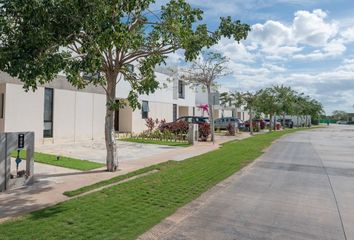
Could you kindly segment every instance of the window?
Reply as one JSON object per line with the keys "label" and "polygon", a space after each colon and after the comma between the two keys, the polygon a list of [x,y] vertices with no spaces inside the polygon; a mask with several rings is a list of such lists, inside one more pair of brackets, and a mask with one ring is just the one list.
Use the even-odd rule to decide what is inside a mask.
{"label": "window", "polygon": [[176,121],[177,119],[177,104],[173,104],[173,121]]}
{"label": "window", "polygon": [[142,117],[143,119],[147,119],[148,118],[149,106],[148,101],[142,101]]}
{"label": "window", "polygon": [[178,94],[179,98],[183,98],[184,100],[185,96],[185,85],[183,81],[179,80],[178,83]]}
{"label": "window", "polygon": [[134,71],[134,65],[130,64],[127,64],[127,68],[129,72],[133,73]]}
{"label": "window", "polygon": [[54,90],[50,88],[45,88],[44,99],[44,124],[43,137],[45,138],[49,138],[53,137],[53,100]]}
{"label": "window", "polygon": [[101,76],[99,72],[93,74],[91,73],[83,73],[83,76],[82,76],[84,80],[91,81],[95,79],[97,80]]}
{"label": "window", "polygon": [[4,93],[2,93],[0,99],[0,118],[3,119],[4,117]]}

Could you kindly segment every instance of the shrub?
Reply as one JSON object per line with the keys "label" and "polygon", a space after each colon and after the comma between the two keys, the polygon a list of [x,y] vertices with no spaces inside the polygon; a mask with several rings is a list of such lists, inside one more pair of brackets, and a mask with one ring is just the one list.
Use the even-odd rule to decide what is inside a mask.
{"label": "shrub", "polygon": [[[147,118],[146,120],[145,118],[146,124],[145,123],[146,127],[147,125],[148,131],[152,132],[153,131],[155,127],[156,121],[151,118]],[[158,121],[156,118],[157,122],[158,122]]]}
{"label": "shrub", "polygon": [[266,124],[264,120],[260,120],[260,127],[261,129],[265,129]]}
{"label": "shrub", "polygon": [[169,127],[172,133],[177,134],[187,134],[188,132],[189,127],[188,122],[184,121],[176,121],[178,122],[173,122]]}
{"label": "shrub", "polygon": [[201,123],[203,124],[199,124],[199,134],[202,141],[206,141],[211,132],[210,125],[209,123]]}
{"label": "shrub", "polygon": [[226,126],[227,134],[227,135],[231,136],[235,136],[236,132],[235,125],[230,123],[229,123],[227,127]]}

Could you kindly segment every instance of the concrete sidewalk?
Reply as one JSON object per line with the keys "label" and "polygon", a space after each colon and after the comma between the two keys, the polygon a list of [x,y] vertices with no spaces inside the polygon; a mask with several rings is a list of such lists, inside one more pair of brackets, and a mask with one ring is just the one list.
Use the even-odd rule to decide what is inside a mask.
{"label": "concrete sidewalk", "polygon": [[128,173],[135,170],[156,164],[170,160],[182,160],[218,149],[222,143],[236,139],[243,139],[249,137],[249,133],[242,133],[235,137],[218,137],[215,145],[209,142],[201,142],[193,146],[185,148],[179,148],[157,154],[144,158],[121,161],[119,167],[120,170],[114,173],[106,172],[104,168],[87,172],[83,172],[39,163],[35,163],[35,183],[31,186],[2,193],[0,193],[0,222],[15,217],[67,200],[69,198],[64,196],[63,192],[72,190],[120,175]]}

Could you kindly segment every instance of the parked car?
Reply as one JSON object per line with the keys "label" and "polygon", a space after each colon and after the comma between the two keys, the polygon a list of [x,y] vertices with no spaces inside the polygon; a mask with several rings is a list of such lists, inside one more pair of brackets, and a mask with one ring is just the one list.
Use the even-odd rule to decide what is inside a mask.
{"label": "parked car", "polygon": [[349,122],[345,121],[340,120],[342,121],[337,121],[337,124],[344,125],[345,124],[349,124],[347,123]]}
{"label": "parked car", "polygon": [[266,127],[270,126],[270,119],[263,119],[264,123],[265,121],[265,126],[268,126]]}
{"label": "parked car", "polygon": [[232,124],[236,123],[239,129],[243,129],[244,127],[244,123],[241,119],[233,117],[226,117],[222,118],[219,118],[214,120],[214,125],[215,129],[218,129],[223,130],[227,129],[227,128],[230,123]]}
{"label": "parked car", "polygon": [[[289,128],[293,127],[294,124],[292,119],[285,119],[285,127],[291,127]],[[283,119],[278,119],[277,122],[281,123],[282,126],[283,124]]]}

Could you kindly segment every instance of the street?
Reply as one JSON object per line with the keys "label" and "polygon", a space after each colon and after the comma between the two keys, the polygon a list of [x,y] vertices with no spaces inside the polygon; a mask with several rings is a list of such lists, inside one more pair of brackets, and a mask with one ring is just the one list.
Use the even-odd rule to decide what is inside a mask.
{"label": "street", "polygon": [[160,239],[176,240],[183,239],[199,239],[222,240],[235,239],[239,240],[248,239],[256,240],[275,239],[284,240],[299,239],[318,240],[332,239],[339,240],[354,239],[354,127],[348,126],[332,126],[327,128],[299,132],[283,137],[270,147],[263,156],[262,156],[240,174],[236,174],[229,179],[226,187],[212,194],[200,208],[174,226],[164,235],[160,236]]}

